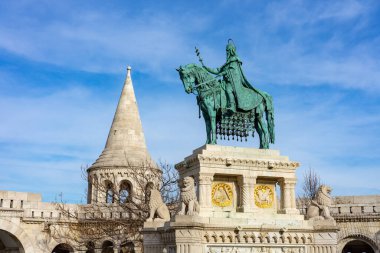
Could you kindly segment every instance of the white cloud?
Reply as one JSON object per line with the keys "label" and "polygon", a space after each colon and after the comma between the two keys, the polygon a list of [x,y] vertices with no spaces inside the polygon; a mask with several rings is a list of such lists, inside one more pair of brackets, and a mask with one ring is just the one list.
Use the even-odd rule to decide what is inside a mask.
{"label": "white cloud", "polygon": [[[270,84],[272,89],[284,90],[275,100],[276,105],[277,143],[274,147],[280,149],[283,154],[302,163],[301,170],[310,166],[319,171],[326,183],[333,185],[337,192],[345,192],[347,183],[363,190],[366,186],[377,192],[379,173],[368,161],[379,161],[378,135],[380,122],[377,105],[363,105],[366,100],[376,99],[380,88],[378,36],[350,45],[342,34],[334,33],[327,39],[321,39],[319,35],[332,27],[320,25],[325,21],[342,24],[356,19],[363,20],[354,28],[356,32],[366,27],[366,20],[362,18],[369,10],[359,2],[349,1],[344,7],[339,3],[320,5],[313,12],[302,2],[272,4],[262,13],[249,15],[249,20],[239,19],[239,30],[225,25],[217,18],[204,18],[202,11],[195,10],[190,13],[166,13],[162,9],[155,13],[143,11],[138,15],[89,10],[75,9],[67,15],[60,13],[46,19],[36,20],[35,14],[13,16],[7,26],[0,26],[0,47],[33,61],[40,61],[67,68],[97,72],[124,73],[124,65],[131,64],[134,70],[148,74],[150,80],[159,79],[180,84],[174,68],[181,64],[196,61],[193,45],[199,46],[207,64],[214,67],[223,63],[225,59],[224,45],[232,30],[239,34],[235,40],[241,57],[249,80],[260,87]],[[1,168],[12,168],[14,177],[2,178],[6,188],[23,188],[22,184],[16,180],[33,168],[37,173],[32,180],[40,183],[49,191],[67,191],[76,196],[83,193],[79,176],[80,165],[93,162],[100,153],[104,145],[116,105],[116,98],[111,102],[96,96],[89,85],[84,84],[36,97],[28,97],[17,94],[0,95],[0,139],[8,155],[0,160]],[[162,158],[174,163],[180,161],[194,149],[202,145],[205,139],[203,119],[197,119],[197,108],[194,97],[169,87],[166,94],[160,97],[147,90],[137,98],[149,148],[154,158]],[[17,83],[7,71],[0,70],[1,85]],[[373,93],[351,92],[352,100],[340,87],[367,90]],[[312,86],[325,87],[330,84],[331,93],[313,92]],[[302,92],[285,90],[293,84],[308,86]],[[365,183],[362,178],[362,170],[371,175]],[[352,156],[359,161],[358,165],[350,164]],[[237,145],[258,146],[255,142]],[[74,186],[66,184],[75,178]],[[344,11],[338,14],[335,10],[340,8]],[[237,143],[221,142],[231,146]],[[3,15],[0,22],[7,20]]]}
{"label": "white cloud", "polygon": [[[225,24],[217,18],[224,13],[227,6],[221,7],[212,16],[206,15],[204,10],[192,10],[184,13],[166,12],[162,10],[154,11],[148,8],[142,9],[139,15],[127,8],[125,12],[113,10],[88,8],[69,4],[54,8],[56,17],[36,17],[35,10],[16,17],[6,15],[1,19],[9,25],[0,27],[0,47],[33,60],[45,62],[70,68],[96,72],[120,72],[128,63],[137,70],[168,82],[178,81],[173,69],[179,65],[196,61],[193,46],[199,46],[208,65],[221,65],[224,60],[224,42],[232,34],[236,34],[235,42],[246,46],[238,49],[248,73],[264,83],[311,85],[329,84],[348,88],[380,90],[379,61],[376,56],[379,52],[378,47],[379,39],[371,37],[365,41],[359,41],[352,45],[347,42],[346,34],[342,33],[339,26],[356,19],[352,28],[355,33],[369,28],[367,22],[371,10],[370,3],[353,1],[317,3],[304,1],[278,2],[270,3],[261,14],[253,12],[250,16],[234,17],[233,21],[237,23],[239,28]],[[70,7],[74,10],[70,14],[64,11]],[[245,2],[247,11],[253,6]],[[215,48],[223,49],[216,52]],[[218,39],[223,37],[223,43]],[[328,19],[329,25],[324,21]]]}
{"label": "white cloud", "polygon": [[317,14],[317,19],[332,19],[345,20],[355,18],[364,14],[368,11],[368,4],[363,1],[359,1],[352,0],[348,1],[336,2],[332,2],[329,4],[325,5],[323,9]]}

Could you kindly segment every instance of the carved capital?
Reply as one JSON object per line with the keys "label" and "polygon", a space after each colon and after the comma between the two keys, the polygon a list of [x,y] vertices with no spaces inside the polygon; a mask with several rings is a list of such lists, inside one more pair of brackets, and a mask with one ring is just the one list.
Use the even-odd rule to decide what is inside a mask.
{"label": "carved capital", "polygon": [[213,180],[213,175],[203,174],[202,174],[198,176],[198,180],[200,185],[203,184],[201,185],[207,184],[211,184]]}

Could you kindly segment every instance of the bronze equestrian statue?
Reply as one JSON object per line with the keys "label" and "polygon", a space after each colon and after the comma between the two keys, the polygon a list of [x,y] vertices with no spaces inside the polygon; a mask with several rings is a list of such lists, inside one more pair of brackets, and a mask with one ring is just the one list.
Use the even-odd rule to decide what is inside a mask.
{"label": "bronze equestrian statue", "polygon": [[247,140],[248,135],[256,130],[259,136],[261,149],[269,149],[269,143],[273,144],[275,140],[274,127],[274,115],[272,97],[268,94],[255,88],[249,83],[244,74],[241,67],[242,63],[237,54],[235,45],[229,39],[226,49],[227,58],[226,63],[219,68],[214,69],[205,66],[201,57],[198,49],[195,50],[202,66],[194,64],[188,64],[184,66],[180,66],[177,70],[183,83],[186,92],[196,94],[197,98],[197,102],[205,120],[207,136],[207,144],[216,144],[217,136],[227,139]]}

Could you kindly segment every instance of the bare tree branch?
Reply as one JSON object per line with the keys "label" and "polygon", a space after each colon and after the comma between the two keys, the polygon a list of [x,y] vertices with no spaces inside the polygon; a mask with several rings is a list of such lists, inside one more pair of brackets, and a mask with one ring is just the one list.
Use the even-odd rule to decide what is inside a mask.
{"label": "bare tree branch", "polygon": [[297,204],[298,208],[302,211],[304,211],[311,201],[311,200],[315,198],[319,188],[321,184],[320,176],[311,168],[309,166],[309,169],[304,172],[303,177],[303,182],[302,189],[303,191],[302,196],[298,196],[297,200]]}
{"label": "bare tree branch", "polygon": [[[115,242],[125,243],[132,242],[136,246],[142,248],[142,237],[140,232],[146,219],[149,215],[149,203],[150,192],[147,188],[148,184],[151,184],[160,191],[164,201],[172,214],[178,209],[179,199],[178,178],[178,174],[174,167],[166,163],[160,162],[158,169],[145,163],[138,166],[129,164],[126,169],[134,172],[129,175],[129,180],[133,182],[133,186],[126,185],[118,189],[114,183],[105,184],[101,183],[91,186],[97,188],[98,194],[104,199],[99,199],[97,203],[93,203],[85,205],[76,205],[74,209],[72,205],[68,205],[61,200],[55,204],[62,215],[60,219],[49,224],[49,229],[50,235],[54,238],[64,239],[71,242],[71,245],[75,248],[80,248],[89,249],[94,241],[109,240]],[[91,179],[87,173],[87,167],[82,167],[82,176],[86,181]]]}

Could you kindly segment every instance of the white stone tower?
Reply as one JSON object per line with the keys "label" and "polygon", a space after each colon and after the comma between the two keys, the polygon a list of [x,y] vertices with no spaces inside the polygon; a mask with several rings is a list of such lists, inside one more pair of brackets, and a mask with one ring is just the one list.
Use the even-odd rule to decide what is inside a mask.
{"label": "white stone tower", "polygon": [[155,168],[158,167],[151,158],[146,146],[144,134],[140,118],[137,104],[131,77],[131,67],[127,66],[127,76],[125,81],[109,133],[105,147],[98,159],[88,169],[88,203],[96,203],[113,202],[115,194],[131,195],[136,190],[136,178],[134,174],[138,170],[148,166]]}

